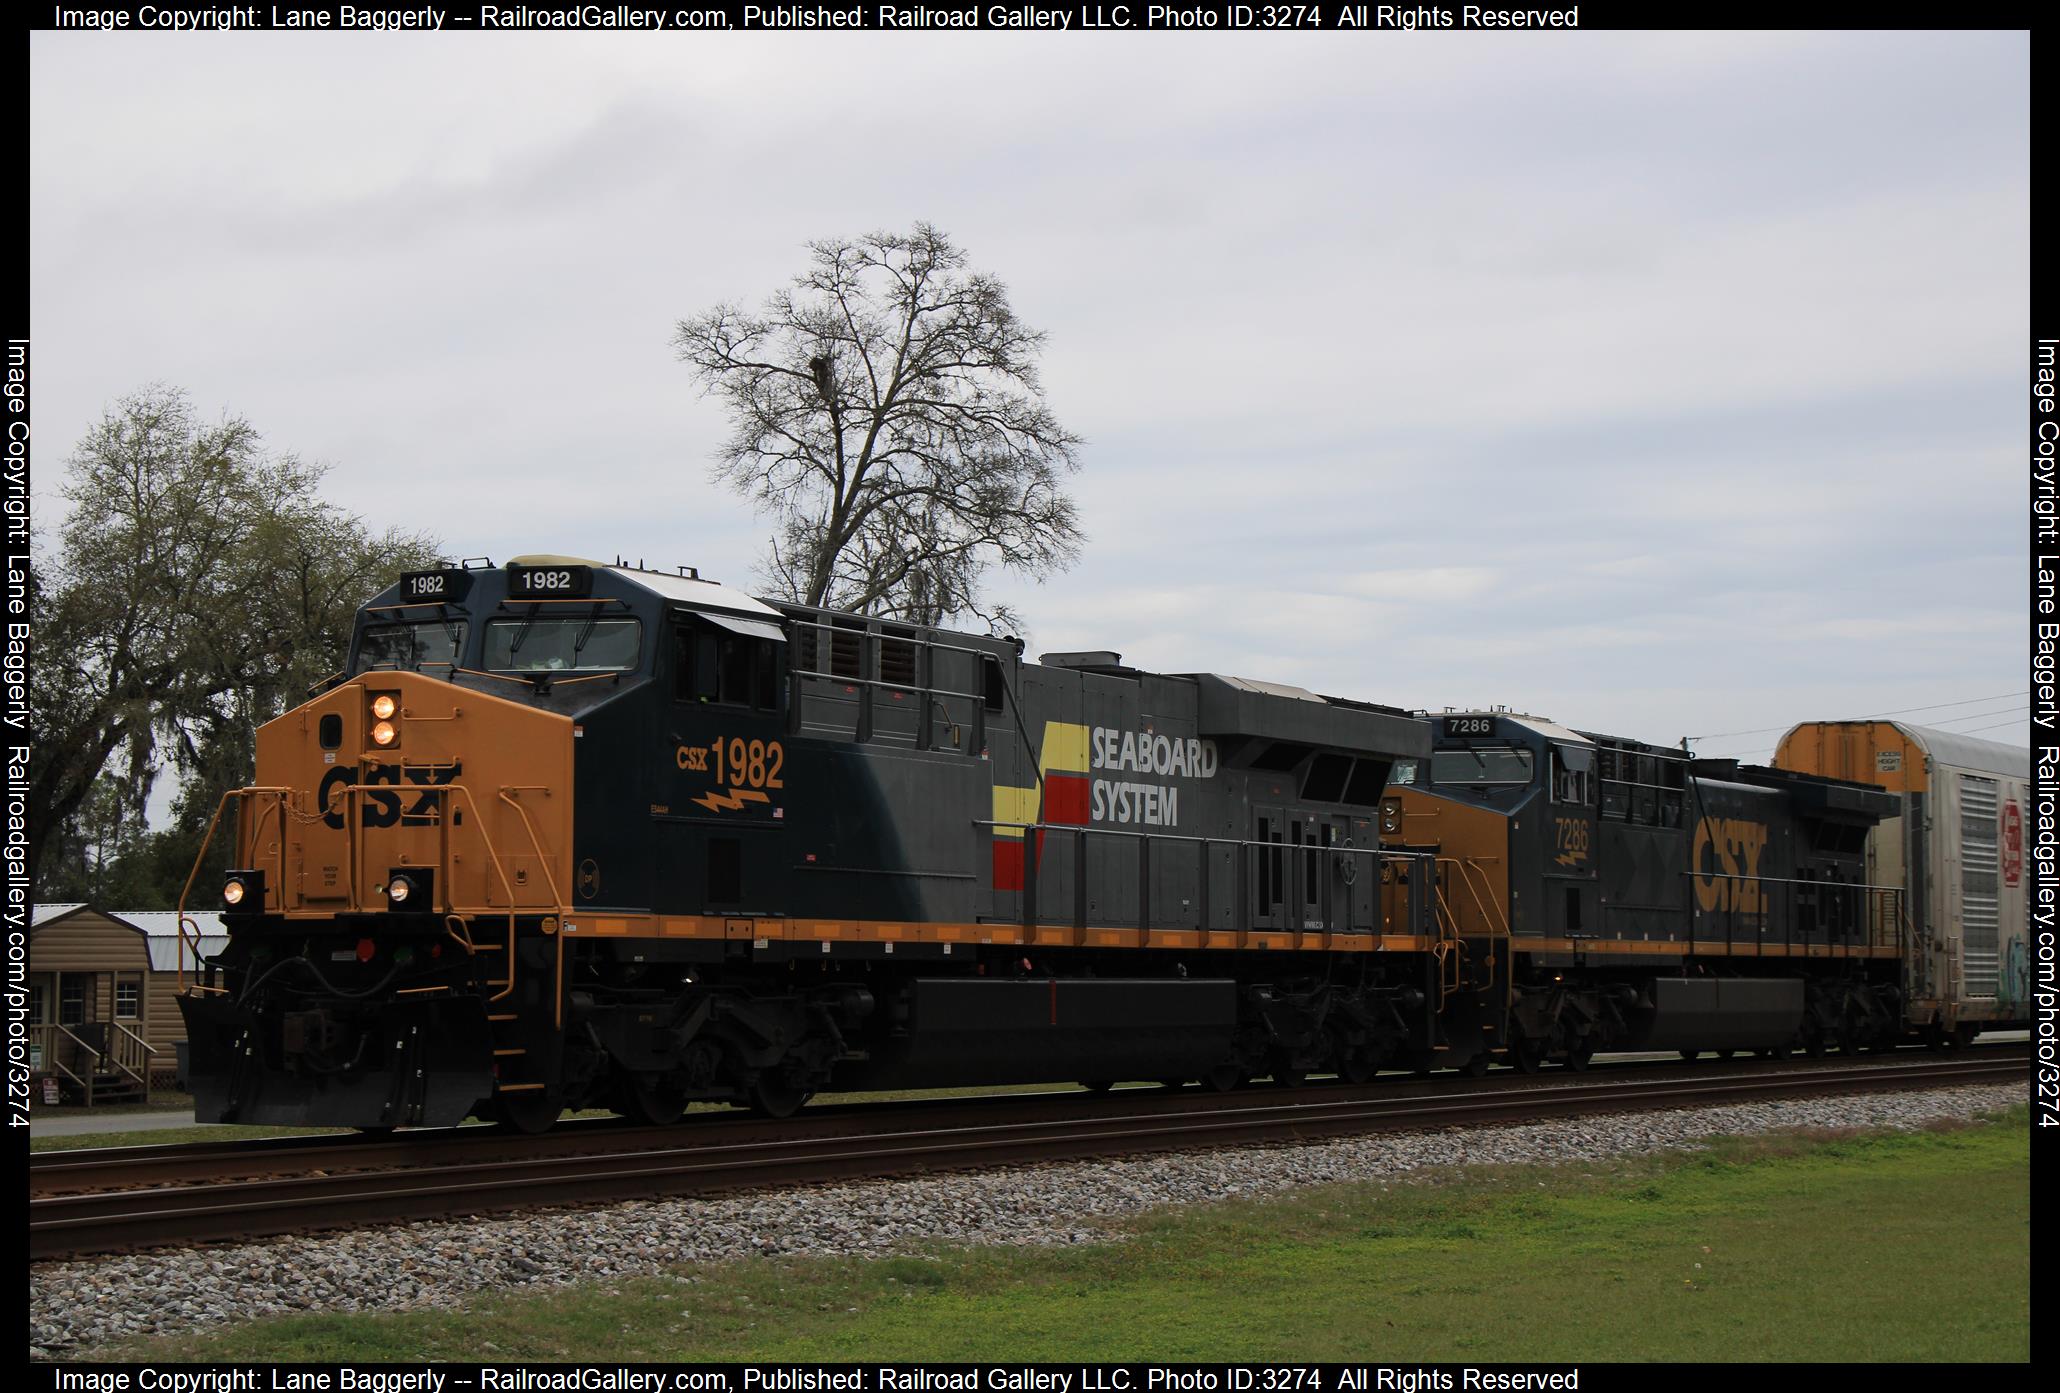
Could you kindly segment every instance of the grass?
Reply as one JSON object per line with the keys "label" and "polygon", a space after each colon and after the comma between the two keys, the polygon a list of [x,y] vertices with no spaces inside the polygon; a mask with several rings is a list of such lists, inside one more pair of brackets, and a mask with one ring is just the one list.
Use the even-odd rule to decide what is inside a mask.
{"label": "grass", "polygon": [[223,1124],[208,1124],[130,1131],[40,1136],[30,1135],[29,1149],[33,1152],[94,1149],[114,1147],[227,1142],[272,1137],[337,1133],[348,1129],[320,1128],[288,1128]]}
{"label": "grass", "polygon": [[111,1105],[103,1104],[91,1108],[76,1104],[51,1105],[36,1103],[33,1110],[35,1116],[48,1120],[64,1118],[132,1115],[172,1111],[190,1111],[195,1104],[191,1094],[170,1089],[158,1089],[151,1094],[149,1102]]}
{"label": "grass", "polygon": [[1111,1243],[1049,1249],[945,1249],[881,1259],[761,1258],[595,1285],[474,1297],[463,1310],[286,1317],[100,1352],[137,1360],[1076,1360],[2027,1360],[2029,1349],[2029,1198],[2026,1111],[2016,1108],[1995,1124],[1910,1134],[1779,1136],[1719,1141],[1706,1151],[1562,1166],[1455,1170],[1435,1184],[1368,1183],[1308,1189],[1283,1198],[1166,1210],[1113,1228]]}

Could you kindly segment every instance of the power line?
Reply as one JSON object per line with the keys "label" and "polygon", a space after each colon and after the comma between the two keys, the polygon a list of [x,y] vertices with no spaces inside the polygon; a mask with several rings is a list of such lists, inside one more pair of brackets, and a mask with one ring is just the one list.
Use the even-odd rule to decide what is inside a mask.
{"label": "power line", "polygon": [[2028,704],[1997,708],[1987,711],[1946,718],[1939,723],[1941,728],[1947,725],[1971,719],[1977,720],[1997,716],[2010,715],[2031,710]]}
{"label": "power line", "polygon": [[1980,727],[1967,731],[1955,732],[1953,733],[1973,734],[1988,730],[2000,729],[2007,726],[2022,728],[2023,722],[2014,720],[2002,722],[1989,726]]}
{"label": "power line", "polygon": [[[1876,713],[1858,719],[1876,719],[1905,714],[1963,706],[2027,695],[2027,690],[1956,701]],[[1786,730],[1794,721],[1783,725],[1742,731],[1683,737],[1690,741],[1713,740],[1748,736]]]}

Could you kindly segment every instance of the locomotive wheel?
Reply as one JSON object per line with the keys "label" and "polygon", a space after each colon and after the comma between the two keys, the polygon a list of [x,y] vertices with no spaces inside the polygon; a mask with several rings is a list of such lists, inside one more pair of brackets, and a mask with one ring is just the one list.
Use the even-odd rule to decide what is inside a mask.
{"label": "locomotive wheel", "polygon": [[1683,1061],[1693,1063],[1699,1059],[1701,1051],[1692,1049],[1682,1049],[1678,1052]]}
{"label": "locomotive wheel", "polygon": [[621,1106],[617,1109],[626,1117],[646,1125],[665,1126],[678,1122],[685,1110],[686,1100],[656,1084],[631,1075],[622,1088]]}
{"label": "locomotive wheel", "polygon": [[1804,1044],[1805,1053],[1809,1056],[1815,1058],[1822,1058],[1827,1052],[1827,1046],[1822,1034],[1813,1032],[1806,1037]]}
{"label": "locomotive wheel", "polygon": [[1246,1081],[1246,1077],[1238,1066],[1232,1062],[1213,1067],[1204,1077],[1202,1081],[1206,1087],[1215,1092],[1229,1092],[1239,1087]]}
{"label": "locomotive wheel", "polygon": [[1339,1076],[1346,1084],[1363,1085],[1371,1082],[1378,1072],[1376,1063],[1368,1054],[1358,1051],[1344,1053],[1340,1063]]}
{"label": "locomotive wheel", "polygon": [[502,1125],[526,1135],[536,1135],[545,1132],[556,1122],[562,1111],[560,1104],[540,1094],[526,1092],[521,1094],[503,1094],[496,1097],[492,1110],[497,1121]]}
{"label": "locomotive wheel", "polygon": [[759,1115],[776,1120],[792,1117],[813,1095],[813,1091],[779,1079],[770,1079],[762,1075],[750,1088],[750,1110]]}
{"label": "locomotive wheel", "polygon": [[1282,1067],[1274,1070],[1272,1075],[1273,1083],[1288,1088],[1301,1088],[1307,1080],[1307,1071],[1298,1068]]}
{"label": "locomotive wheel", "polygon": [[1721,1061],[1727,1061],[1733,1058],[1737,1051],[1732,1049],[1720,1049],[1715,1052],[1717,1058]]}
{"label": "locomotive wheel", "polygon": [[1526,1074],[1538,1073],[1545,1056],[1543,1043],[1529,1036],[1518,1035],[1511,1038],[1508,1050],[1508,1062],[1519,1072]]}
{"label": "locomotive wheel", "polygon": [[1113,1089],[1114,1085],[1113,1081],[1097,1080],[1082,1082],[1080,1086],[1087,1091],[1095,1093],[1105,1093]]}
{"label": "locomotive wheel", "polygon": [[1187,1085],[1188,1081],[1183,1079],[1167,1079],[1159,1081],[1159,1085],[1164,1091],[1175,1092],[1183,1090]]}
{"label": "locomotive wheel", "polygon": [[1493,1062],[1490,1053],[1484,1048],[1471,1056],[1459,1069],[1466,1077],[1477,1078],[1486,1076]]}
{"label": "locomotive wheel", "polygon": [[1589,1068],[1594,1052],[1593,1046],[1583,1042],[1569,1051],[1564,1059],[1565,1067],[1574,1072],[1586,1072]]}

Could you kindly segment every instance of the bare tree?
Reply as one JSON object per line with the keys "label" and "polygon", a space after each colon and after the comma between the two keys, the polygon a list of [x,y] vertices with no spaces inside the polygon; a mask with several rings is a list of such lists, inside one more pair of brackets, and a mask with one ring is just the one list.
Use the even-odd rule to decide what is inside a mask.
{"label": "bare tree", "polygon": [[1080,438],[1061,427],[1045,404],[1036,365],[1045,337],[1016,319],[1001,281],[966,269],[966,255],[935,228],[919,222],[911,233],[811,242],[811,266],[755,315],[726,304],[678,324],[674,347],[708,390],[726,401],[734,427],[713,474],[771,514],[777,526],[764,564],[765,578],[784,598],[932,624],[969,613],[1000,621],[1011,617],[980,605],[981,579],[991,565],[1037,578],[1072,564],[1083,537],[1062,477],[1076,469]]}

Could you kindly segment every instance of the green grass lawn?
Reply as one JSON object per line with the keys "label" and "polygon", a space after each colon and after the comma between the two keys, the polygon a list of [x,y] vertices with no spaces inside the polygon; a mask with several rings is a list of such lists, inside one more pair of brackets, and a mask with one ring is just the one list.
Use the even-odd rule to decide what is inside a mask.
{"label": "green grass lawn", "polygon": [[1556,1167],[1468,1169],[1438,1183],[1328,1186],[1281,1198],[1166,1211],[1117,1227],[1111,1243],[1061,1249],[952,1249],[886,1259],[758,1259],[594,1286],[476,1297],[464,1311],[282,1318],[120,1349],[121,1358],[237,1360],[605,1359],[644,1360],[1756,1360],[2027,1360],[2029,1347],[2029,1198],[2026,1118],[2020,1107],[1996,1124],[1899,1136],[1738,1138],[1697,1153]]}

